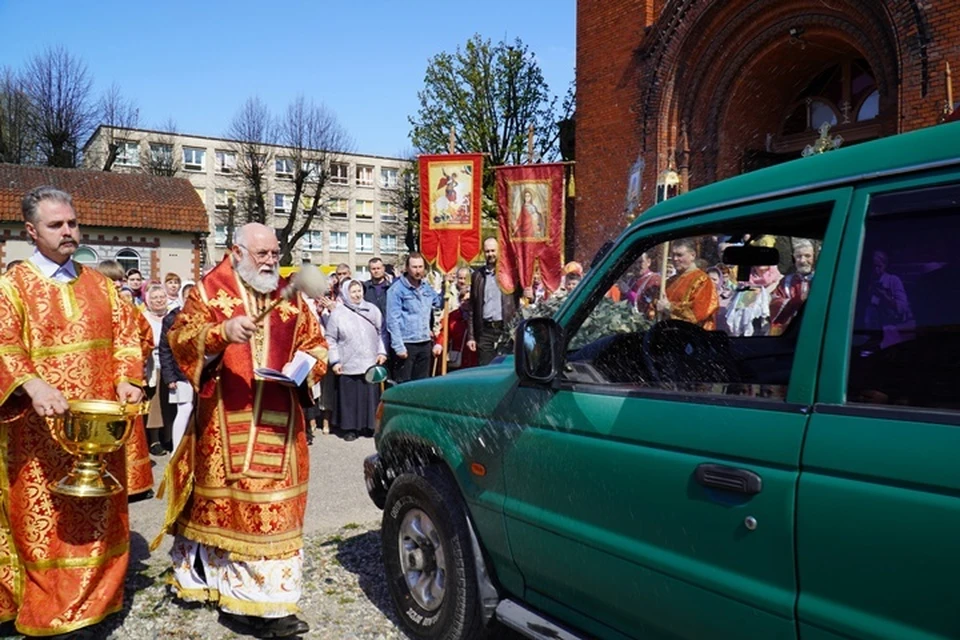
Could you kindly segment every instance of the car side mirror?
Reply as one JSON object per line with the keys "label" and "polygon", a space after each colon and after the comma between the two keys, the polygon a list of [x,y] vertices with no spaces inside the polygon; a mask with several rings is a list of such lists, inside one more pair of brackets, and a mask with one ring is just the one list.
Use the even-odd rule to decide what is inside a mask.
{"label": "car side mirror", "polygon": [[522,321],[516,329],[515,340],[515,372],[521,380],[543,384],[551,382],[559,372],[563,359],[563,333],[561,327],[551,317],[537,317]]}

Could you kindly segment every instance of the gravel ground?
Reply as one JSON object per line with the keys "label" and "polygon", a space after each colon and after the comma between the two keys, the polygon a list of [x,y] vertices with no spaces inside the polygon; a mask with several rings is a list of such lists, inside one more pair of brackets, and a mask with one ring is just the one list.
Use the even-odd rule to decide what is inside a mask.
{"label": "gravel ground", "polygon": [[[305,551],[304,592],[300,604],[302,615],[312,627],[306,638],[384,640],[408,637],[397,629],[390,597],[383,579],[379,533],[380,513],[367,497],[362,476],[362,459],[374,451],[373,440],[365,438],[347,444],[335,435],[318,436],[311,449],[311,477],[305,526]],[[179,603],[169,595],[166,585],[171,539],[168,535],[159,549],[151,554],[147,545],[160,529],[166,504],[158,499],[131,503],[131,551],[123,611],[90,630],[92,638],[116,640],[154,640],[158,639],[213,640],[251,637],[220,624],[218,610],[199,605]],[[167,457],[155,459],[155,487],[159,484]],[[0,628],[0,638],[21,637],[5,635]]]}

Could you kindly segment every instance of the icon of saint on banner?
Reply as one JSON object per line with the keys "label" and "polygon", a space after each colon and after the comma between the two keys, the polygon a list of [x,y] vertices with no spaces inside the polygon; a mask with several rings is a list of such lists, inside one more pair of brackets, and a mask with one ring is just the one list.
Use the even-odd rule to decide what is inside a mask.
{"label": "icon of saint on banner", "polygon": [[523,181],[510,184],[509,200],[510,222],[510,236],[516,240],[526,240],[541,241],[549,238],[548,227],[548,220],[550,196],[550,181]]}
{"label": "icon of saint on banner", "polygon": [[431,227],[436,230],[445,229],[469,229],[472,225],[472,192],[473,184],[472,165],[459,162],[430,162],[428,172],[431,189],[430,213]]}

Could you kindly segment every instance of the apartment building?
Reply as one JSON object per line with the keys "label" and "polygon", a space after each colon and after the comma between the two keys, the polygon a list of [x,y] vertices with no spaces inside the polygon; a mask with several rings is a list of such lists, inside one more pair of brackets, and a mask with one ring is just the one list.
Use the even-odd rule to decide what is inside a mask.
{"label": "apartment building", "polygon": [[[388,263],[396,263],[404,249],[406,214],[397,207],[397,193],[404,170],[411,164],[403,159],[359,154],[336,154],[328,163],[329,178],[321,197],[320,212],[294,250],[294,264],[307,263],[332,266],[342,262],[350,265],[358,276],[366,277],[368,259],[379,255]],[[243,179],[238,170],[238,145],[229,139],[141,129],[117,129],[100,125],[84,146],[84,165],[89,168],[102,168],[111,141],[119,146],[111,171],[117,172],[167,173],[188,179],[205,205],[209,220],[209,234],[206,239],[205,262],[211,265],[219,260],[229,245],[226,235],[226,216],[231,202],[236,205],[248,196]],[[297,212],[292,211],[294,192],[294,162],[290,148],[274,145],[263,145],[267,152],[266,193],[268,223],[279,229],[284,226],[291,215],[301,216],[305,206],[312,206],[311,198],[302,198]],[[299,229],[302,221],[298,218],[293,229]]]}

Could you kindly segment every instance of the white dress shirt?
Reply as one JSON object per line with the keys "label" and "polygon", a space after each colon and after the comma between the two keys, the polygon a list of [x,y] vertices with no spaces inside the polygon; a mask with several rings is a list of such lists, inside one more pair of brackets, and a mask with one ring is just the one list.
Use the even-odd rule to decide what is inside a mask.
{"label": "white dress shirt", "polygon": [[70,282],[78,277],[76,266],[73,260],[68,258],[62,265],[56,263],[45,256],[36,249],[29,259],[40,271],[45,277],[53,279],[59,282]]}

